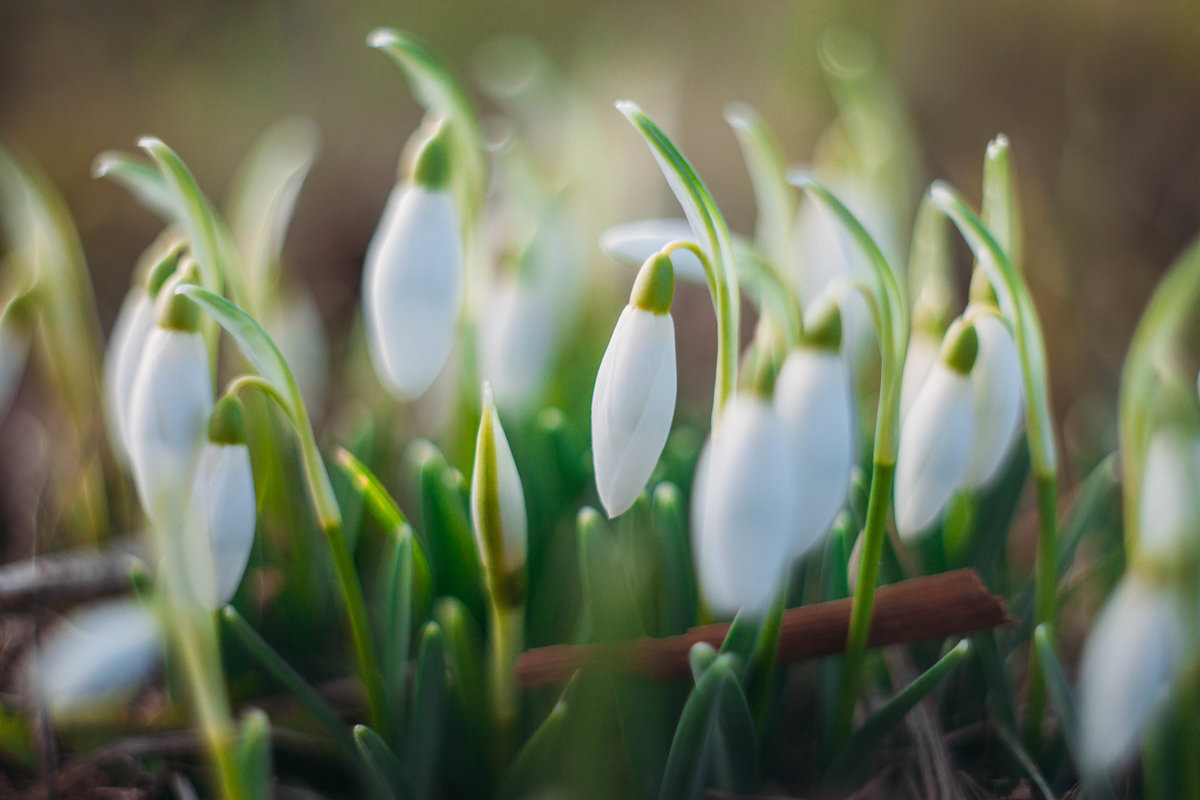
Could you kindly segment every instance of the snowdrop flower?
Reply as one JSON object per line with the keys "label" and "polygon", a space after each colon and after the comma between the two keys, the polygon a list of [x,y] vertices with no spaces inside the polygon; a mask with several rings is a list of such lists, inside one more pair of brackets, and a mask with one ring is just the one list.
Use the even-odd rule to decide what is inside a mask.
{"label": "snowdrop flower", "polygon": [[[483,405],[477,439],[470,495],[471,515],[485,571],[494,593],[501,593],[515,590],[514,582],[523,574],[527,544],[527,517],[522,485],[510,447],[495,407],[491,386],[485,382],[483,389]],[[510,602],[521,599],[509,597]]]}
{"label": "snowdrop flower", "polygon": [[594,470],[599,498],[610,518],[627,511],[644,488],[662,452],[670,430],[676,399],[676,368],[673,321],[670,315],[675,275],[670,258],[658,253],[645,262],[633,287],[628,305],[623,309],[599,367],[593,393],[591,416]]}
{"label": "snowdrop flower", "polygon": [[225,395],[215,406],[209,425],[208,440],[201,452],[196,466],[190,499],[189,518],[200,522],[199,536],[185,544],[185,552],[198,553],[192,561],[200,578],[196,581],[197,598],[208,608],[215,609],[230,602],[243,576],[253,546],[256,517],[256,499],[249,450],[246,444],[242,404],[235,396]]}
{"label": "snowdrop flower", "polygon": [[1023,414],[1023,382],[1021,364],[1015,341],[1007,325],[996,312],[971,313],[970,307],[968,311],[978,339],[978,353],[971,374],[975,419],[971,453],[962,480],[963,488],[976,489],[986,487],[996,479],[1002,466],[1007,463],[1022,430]]}
{"label": "snowdrop flower", "polygon": [[805,343],[787,356],[779,373],[775,388],[774,407],[787,432],[796,467],[796,483],[791,490],[797,496],[797,515],[792,556],[799,557],[809,550],[829,529],[845,498],[853,465],[854,427],[850,375],[840,351],[841,337],[840,313],[836,304],[830,303],[816,322],[807,327]]}
{"label": "snowdrop flower", "polygon": [[122,700],[152,673],[159,662],[162,650],[159,631],[153,616],[137,602],[125,599],[97,604],[75,612],[49,634],[29,664],[31,685],[53,715],[59,716]]}
{"label": "snowdrop flower", "polygon": [[549,292],[518,279],[501,279],[489,294],[478,331],[478,342],[482,374],[492,383],[496,402],[501,408],[526,411],[540,393],[550,361],[554,354],[554,336],[557,325],[557,308]]}
{"label": "snowdrop flower", "polygon": [[450,134],[445,124],[420,148],[410,180],[399,182],[391,192],[381,222],[367,250],[363,286],[363,313],[371,360],[382,383],[399,398],[411,401],[423,395],[445,365],[453,344],[463,302],[463,259],[462,222],[451,187]]}
{"label": "snowdrop flower", "polygon": [[901,422],[907,417],[915,399],[937,360],[941,345],[940,336],[925,328],[915,326],[907,349],[901,381],[900,414]]}
{"label": "snowdrop flower", "polygon": [[[602,250],[613,257],[635,266],[644,263],[670,243],[677,241],[694,242],[695,236],[687,219],[644,219],[621,224],[605,230],[601,235],[599,243]],[[682,279],[704,284],[707,280],[703,266],[695,252],[687,248],[680,248],[671,253],[670,260],[676,274]]]}
{"label": "snowdrop flower", "polygon": [[31,301],[28,295],[22,295],[11,301],[0,316],[0,421],[6,416],[10,404],[16,393],[25,365],[29,348],[30,339],[28,314],[30,310],[26,307]]}
{"label": "snowdrop flower", "polygon": [[175,271],[184,246],[176,231],[170,229],[152,244],[144,257],[154,262],[146,272],[145,283],[138,282],[131,286],[121,306],[108,345],[103,374],[108,428],[114,451],[121,459],[128,460],[128,432],[132,389],[139,362],[147,340],[156,325],[155,301],[164,283]]}
{"label": "snowdrop flower", "polygon": [[148,337],[138,365],[131,392],[128,432],[129,454],[136,486],[144,509],[151,522],[165,529],[170,515],[183,506],[213,408],[212,385],[207,349],[199,328],[199,310],[189,298],[172,293],[172,284],[163,289],[167,294],[161,306],[157,325]]}
{"label": "snowdrop flower", "polygon": [[895,519],[898,533],[903,540],[910,541],[935,524],[956,488],[960,485],[970,455],[974,422],[973,388],[970,377],[978,349],[978,339],[973,326],[957,319],[947,332],[939,359],[914,401],[912,409],[902,425],[895,474]]}
{"label": "snowdrop flower", "polygon": [[1115,767],[1132,749],[1144,725],[1159,710],[1178,669],[1183,649],[1184,629],[1175,598],[1154,580],[1147,580],[1134,572],[1126,576],[1103,610],[1090,635],[1083,652],[1080,671],[1080,699],[1081,767],[1085,773],[1100,773]]}
{"label": "snowdrop flower", "polygon": [[1200,528],[1200,500],[1196,497],[1200,484],[1200,466],[1196,463],[1200,452],[1200,438],[1195,431],[1179,425],[1164,425],[1151,436],[1146,452],[1139,509],[1137,547],[1139,557],[1169,564],[1197,548],[1196,535]]}
{"label": "snowdrop flower", "polygon": [[788,431],[768,399],[738,392],[722,412],[720,426],[705,445],[698,465],[692,494],[692,537],[700,585],[713,609],[726,616],[740,611],[756,615],[764,613],[781,583],[794,548],[795,530],[799,504],[796,490],[798,478]]}

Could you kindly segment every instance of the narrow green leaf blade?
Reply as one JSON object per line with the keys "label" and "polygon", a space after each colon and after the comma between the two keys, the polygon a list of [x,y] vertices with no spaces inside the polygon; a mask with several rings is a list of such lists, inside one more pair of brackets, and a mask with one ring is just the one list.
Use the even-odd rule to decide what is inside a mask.
{"label": "narrow green leaf blade", "polygon": [[675,484],[663,482],[655,488],[652,499],[653,530],[659,542],[663,569],[661,584],[662,597],[660,625],[665,635],[682,634],[696,623],[697,597],[689,536],[685,526],[682,493]]}
{"label": "narrow green leaf blade", "polygon": [[479,625],[486,621],[487,600],[484,589],[483,569],[467,506],[463,499],[456,476],[440,451],[430,443],[414,446],[419,466],[420,517],[435,586],[435,594],[439,597],[451,596],[460,599]]}
{"label": "narrow green leaf blade", "polygon": [[173,196],[167,186],[161,173],[153,166],[137,159],[128,154],[115,151],[104,151],[94,160],[92,170],[95,178],[108,178],[122,186],[145,208],[156,215],[166,224],[180,223],[181,217]]}
{"label": "narrow green leaf blade", "polygon": [[244,717],[241,728],[241,735],[236,748],[236,755],[239,773],[244,787],[249,797],[269,797],[271,793],[272,766],[270,724],[267,715],[259,709],[251,709]]}
{"label": "narrow green leaf blade", "polygon": [[777,140],[766,124],[754,109],[744,103],[734,103],[725,107],[724,118],[733,129],[741,149],[751,180],[757,206],[756,240],[776,271],[789,269],[789,244],[795,211],[792,191],[786,177],[787,171],[785,161]]}
{"label": "narrow green leaf blade", "polygon": [[361,762],[364,766],[365,776],[372,795],[381,800],[409,800],[416,797],[411,781],[404,766],[396,755],[376,732],[367,726],[362,724],[354,726],[353,737]]}
{"label": "narrow green leaf blade", "polygon": [[442,727],[442,713],[446,690],[446,665],[441,628],[434,622],[428,622],[422,633],[414,683],[412,710],[405,742],[405,761],[412,777],[414,796],[419,800],[431,797],[436,774]]}
{"label": "narrow green leaf blade", "polygon": [[496,794],[497,800],[516,800],[522,797],[532,796],[534,790],[544,784],[556,761],[570,706],[570,697],[576,681],[568,683],[559,699],[542,722],[517,753],[502,779]]}

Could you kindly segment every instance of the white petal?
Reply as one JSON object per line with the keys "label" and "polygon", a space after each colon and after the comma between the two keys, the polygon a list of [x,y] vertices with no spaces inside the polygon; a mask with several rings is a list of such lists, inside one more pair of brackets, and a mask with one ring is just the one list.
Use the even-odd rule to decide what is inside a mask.
{"label": "white petal", "polygon": [[195,461],[204,442],[213,407],[212,386],[205,343],[200,334],[156,327],[148,338],[136,372],[130,404],[129,431],[130,455],[135,481],[144,510],[153,523],[165,525],[167,515],[181,509],[190,488]]}
{"label": "white petal", "polygon": [[[673,241],[695,242],[695,235],[686,219],[646,219],[624,223],[607,229],[601,234],[599,245],[604,252],[635,267],[641,267],[648,258]],[[679,249],[669,256],[677,278],[706,284],[706,276],[699,258],[690,249]]]}
{"label": "white petal", "polygon": [[927,333],[918,331],[913,334],[908,346],[901,383],[900,417],[902,421],[906,418],[916,397],[919,393],[933,366],[937,361],[940,350],[940,340]]}
{"label": "white petal", "polygon": [[14,396],[24,369],[29,346],[29,336],[25,332],[15,329],[10,320],[0,319],[0,419],[3,419]]}
{"label": "white petal", "polygon": [[198,461],[191,499],[193,512],[202,522],[199,543],[208,549],[207,558],[211,579],[199,582],[198,595],[204,605],[215,610],[231,600],[243,576],[253,546],[256,517],[256,500],[249,451],[246,445],[224,445],[210,442],[204,448]]}
{"label": "white petal", "polygon": [[644,488],[661,454],[670,430],[676,399],[676,369],[673,322],[670,315],[658,315],[626,305],[618,321],[600,366],[593,394],[592,411],[593,460],[597,486],[601,501],[610,517],[618,516],[630,507]]}
{"label": "white petal", "polygon": [[972,387],[968,378],[953,371],[940,362],[935,365],[902,425],[895,475],[895,518],[898,532],[903,540],[910,540],[936,523],[949,499],[960,483],[970,451],[973,422],[973,404]]}
{"label": "white petal", "polygon": [[840,354],[802,347],[788,355],[777,378],[774,406],[788,432],[796,467],[797,525],[792,555],[798,557],[814,546],[829,529],[846,496],[853,464],[853,427],[850,377]]}
{"label": "white petal", "polygon": [[433,192],[405,183],[394,187],[378,228],[367,250],[363,287],[364,293],[363,312],[371,358],[382,383],[400,398],[411,400],[422,395],[441,371],[453,345],[462,306],[463,263],[461,221],[450,192]]}
{"label": "white petal", "polygon": [[329,369],[329,343],[320,313],[307,289],[294,289],[286,292],[272,304],[266,316],[266,330],[279,348],[295,378],[305,404],[311,415],[317,415],[324,408],[328,393]]}
{"label": "white petal", "polygon": [[1125,578],[1105,607],[1091,633],[1083,652],[1080,669],[1081,765],[1085,772],[1094,773],[1109,770],[1131,751],[1146,721],[1159,710],[1179,666],[1184,633],[1175,603],[1168,593],[1134,575]]}
{"label": "white petal", "polygon": [[725,407],[719,430],[706,448],[704,475],[697,474],[705,482],[694,489],[701,495],[699,521],[697,558],[700,583],[713,608],[724,615],[741,610],[753,614],[763,614],[779,587],[789,561],[797,507],[795,493],[796,473],[783,425],[771,406],[757,398],[738,395]]}
{"label": "white petal", "polygon": [[496,402],[500,408],[523,411],[531,407],[540,394],[550,362],[554,354],[557,316],[553,298],[545,292],[512,280],[503,280],[488,296],[478,330],[478,343],[483,377],[492,384]]}
{"label": "white petal", "polygon": [[158,629],[152,616],[138,603],[128,600],[118,600],[91,606],[70,616],[47,637],[35,658],[30,663],[32,684],[55,715],[91,707],[133,690],[150,675],[161,657],[161,646]]}
{"label": "white petal", "polygon": [[155,326],[155,306],[144,287],[135,285],[128,292],[119,311],[107,348],[104,374],[107,421],[114,451],[121,458],[128,461],[128,422],[130,414],[132,389],[138,366],[146,341]]}
{"label": "white petal", "polygon": [[974,323],[979,345],[976,361],[971,373],[975,408],[975,419],[972,450],[961,484],[967,488],[979,488],[990,484],[997,476],[1001,467],[1007,463],[1022,429],[1023,398],[1021,365],[1014,340],[1005,323],[993,315],[979,315]]}
{"label": "white petal", "polygon": [[1197,496],[1200,486],[1196,457],[1200,442],[1196,436],[1174,428],[1165,428],[1152,435],[1147,450],[1139,509],[1139,525],[1138,546],[1140,553],[1153,559],[1173,560],[1190,547],[1189,542],[1200,528],[1200,500]]}

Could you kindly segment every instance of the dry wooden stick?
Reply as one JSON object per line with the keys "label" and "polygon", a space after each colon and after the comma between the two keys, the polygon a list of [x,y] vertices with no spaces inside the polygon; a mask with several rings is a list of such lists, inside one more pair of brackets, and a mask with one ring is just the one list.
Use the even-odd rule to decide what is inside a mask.
{"label": "dry wooden stick", "polygon": [[[1002,600],[990,594],[974,570],[962,569],[947,573],[912,579],[878,588],[868,642],[876,646],[943,638],[996,627],[1011,622]],[[692,628],[685,634],[663,638],[645,638],[622,643],[586,645],[556,645],[528,650],[517,659],[516,678],[521,687],[532,687],[565,680],[578,668],[599,668],[627,674],[640,674],[659,679],[682,679],[690,676],[688,652],[699,641],[719,648],[730,626],[725,623]],[[853,602],[847,599],[790,609],[784,612],[777,661],[787,663],[837,653],[844,650]]]}

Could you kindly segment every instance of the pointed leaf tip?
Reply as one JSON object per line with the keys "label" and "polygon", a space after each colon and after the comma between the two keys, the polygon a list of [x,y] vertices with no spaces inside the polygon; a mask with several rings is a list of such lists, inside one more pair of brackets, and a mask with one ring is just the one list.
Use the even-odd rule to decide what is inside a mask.
{"label": "pointed leaf tip", "polygon": [[986,152],[987,158],[993,160],[998,158],[1006,152],[1010,147],[1010,143],[1008,138],[1004,133],[1000,133],[988,144]]}
{"label": "pointed leaf tip", "polygon": [[369,47],[376,48],[384,48],[401,40],[395,30],[388,28],[378,28],[371,31],[366,38],[366,43]]}

